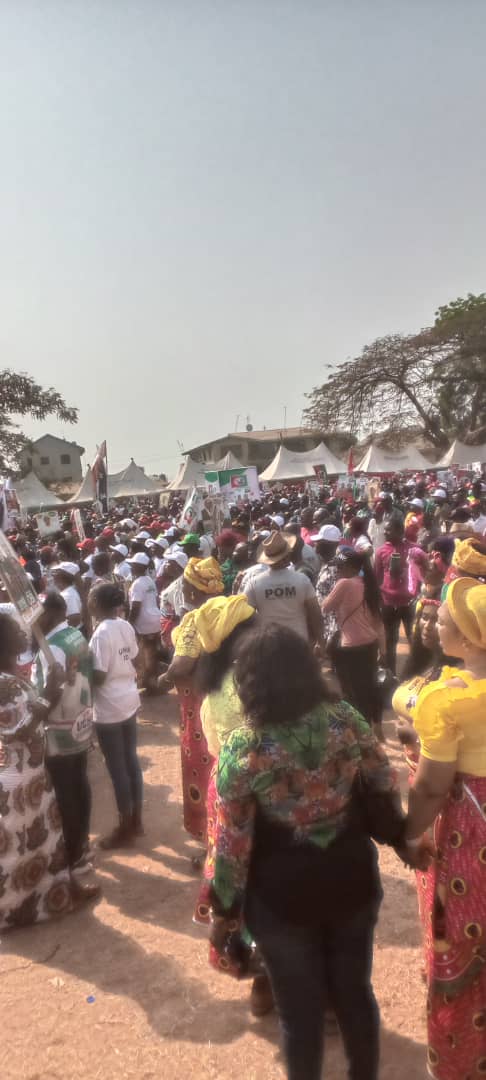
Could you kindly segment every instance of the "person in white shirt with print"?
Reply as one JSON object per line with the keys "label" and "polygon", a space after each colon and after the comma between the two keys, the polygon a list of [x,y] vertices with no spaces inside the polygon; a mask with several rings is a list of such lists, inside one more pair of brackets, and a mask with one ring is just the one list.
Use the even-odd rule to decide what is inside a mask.
{"label": "person in white shirt with print", "polygon": [[139,653],[135,631],[128,621],[117,616],[124,599],[122,587],[107,583],[94,586],[90,594],[89,601],[90,613],[97,624],[90,642],[90,649],[93,666],[93,719],[100,747],[113,784],[119,815],[119,823],[112,832],[99,843],[106,850],[127,846],[137,835],[143,835],[142,814],[143,779],[137,752],[137,712],[141,701],[137,687],[135,661]]}
{"label": "person in white shirt with print", "polygon": [[66,613],[67,621],[70,626],[79,627],[82,623],[82,599],[77,584],[80,579],[80,568],[76,563],[64,561],[52,568],[54,587],[61,593],[66,603]]}
{"label": "person in white shirt with print", "polygon": [[159,644],[160,626],[160,613],[156,583],[149,574],[150,557],[143,552],[138,552],[126,561],[132,570],[132,582],[129,592],[129,620],[136,632],[139,643],[143,668],[141,674],[142,685],[150,692],[156,691],[157,679],[157,660]]}

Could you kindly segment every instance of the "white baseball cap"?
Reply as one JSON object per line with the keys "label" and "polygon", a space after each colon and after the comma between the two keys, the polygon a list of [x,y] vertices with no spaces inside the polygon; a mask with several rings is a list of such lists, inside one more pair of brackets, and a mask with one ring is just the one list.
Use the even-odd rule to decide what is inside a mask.
{"label": "white baseball cap", "polygon": [[314,541],[322,540],[334,543],[335,542],[339,542],[342,538],[342,534],[340,530],[337,526],[330,524],[324,524],[316,535],[311,536],[311,540]]}
{"label": "white baseball cap", "polygon": [[175,527],[176,526],[171,526],[166,532],[165,536],[171,538],[175,537],[175,536],[179,535],[180,530]]}
{"label": "white baseball cap", "polygon": [[125,558],[128,554],[128,548],[123,544],[118,544],[111,547],[110,550],[116,552]]}
{"label": "white baseball cap", "polygon": [[441,498],[445,499],[447,497],[447,493],[445,489],[443,488],[436,488],[433,492],[432,497],[436,498]]}
{"label": "white baseball cap", "polygon": [[423,501],[418,498],[414,498],[410,500],[410,505],[415,507],[419,509],[423,509],[424,505]]}
{"label": "white baseball cap", "polygon": [[138,552],[126,561],[131,565],[137,565],[146,567],[150,564],[150,559],[148,555],[142,552]]}
{"label": "white baseball cap", "polygon": [[135,540],[138,541],[145,541],[151,539],[151,534],[146,531],[142,531],[136,535]]}
{"label": "white baseball cap", "polygon": [[53,566],[52,569],[53,573],[60,571],[68,575],[73,577],[77,576],[80,572],[80,567],[75,563],[67,561],[63,561],[56,566]]}
{"label": "white baseball cap", "polygon": [[176,550],[171,552],[164,556],[164,562],[174,562],[184,569],[187,565],[188,561],[188,556],[181,550]]}
{"label": "white baseball cap", "polygon": [[275,515],[271,517],[271,521],[276,524],[279,528],[283,527],[285,523],[285,518],[281,515],[275,514],[277,515]]}

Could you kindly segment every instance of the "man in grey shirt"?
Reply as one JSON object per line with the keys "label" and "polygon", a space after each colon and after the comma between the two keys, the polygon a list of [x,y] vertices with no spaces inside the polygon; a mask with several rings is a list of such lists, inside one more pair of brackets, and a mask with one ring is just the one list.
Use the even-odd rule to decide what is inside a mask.
{"label": "man in grey shirt", "polygon": [[323,645],[323,627],[321,614],[314,588],[307,576],[297,571],[289,565],[297,537],[274,532],[262,543],[257,562],[266,568],[256,575],[248,575],[244,584],[244,592],[249,602],[258,612],[263,621],[280,623],[292,629],[313,644]]}

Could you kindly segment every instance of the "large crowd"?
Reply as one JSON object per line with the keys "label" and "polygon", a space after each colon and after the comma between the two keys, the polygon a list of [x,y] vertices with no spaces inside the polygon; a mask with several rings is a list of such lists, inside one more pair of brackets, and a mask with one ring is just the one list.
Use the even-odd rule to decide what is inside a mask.
{"label": "large crowd", "polygon": [[[137,716],[142,695],[153,695],[163,724],[166,694],[175,689],[179,697],[183,826],[198,843],[192,863],[202,873],[193,918],[208,927],[210,962],[222,972],[251,978],[251,1006],[255,1016],[278,1010],[289,1080],[319,1080],[326,1030],[339,1027],[353,1080],[375,1080],[379,1061],[379,1015],[371,984],[373,935],[382,894],[375,843],[390,845],[416,876],[427,980],[428,1072],[437,1080],[463,1080],[486,1073],[486,486],[479,478],[456,480],[447,487],[419,477],[370,483],[365,491],[293,485],[266,493],[260,501],[230,507],[218,536],[198,522],[182,529],[183,499],[174,495],[163,509],[149,504],[83,513],[83,540],[76,535],[74,516],[67,515],[58,534],[43,541],[32,518],[23,521],[8,537],[43,606],[38,625],[49,647],[39,649],[4,588],[0,597],[0,927],[2,931],[68,913],[99,896],[90,826],[89,751],[98,744],[114,791],[119,818],[97,844],[107,852],[133,845],[143,833],[143,774],[137,751]],[[392,701],[409,774],[408,811],[403,811],[397,776],[387,756],[383,714]],[[402,627],[407,647],[396,659]]]}

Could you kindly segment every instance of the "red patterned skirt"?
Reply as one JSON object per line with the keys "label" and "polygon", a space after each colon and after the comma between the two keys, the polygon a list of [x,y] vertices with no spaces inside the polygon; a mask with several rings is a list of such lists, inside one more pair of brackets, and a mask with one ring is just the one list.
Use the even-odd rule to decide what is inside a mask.
{"label": "red patterned skirt", "polygon": [[202,925],[209,925],[209,918],[211,886],[214,875],[217,829],[217,820],[218,804],[216,783],[218,763],[214,758],[208,786],[207,797],[207,853],[203,873],[203,879],[198,896],[193,921]]}
{"label": "red patterned skirt", "polygon": [[486,778],[463,775],[458,778],[433,829],[437,856],[426,874],[417,873],[419,906],[424,935],[428,988],[428,1072],[436,1080],[467,1080],[486,1075]]}
{"label": "red patterned skirt", "polygon": [[207,796],[209,779],[213,763],[202,728],[200,713],[201,700],[187,684],[179,684],[178,689],[180,704],[180,727],[182,774],[184,827],[191,836],[205,844],[207,835]]}

